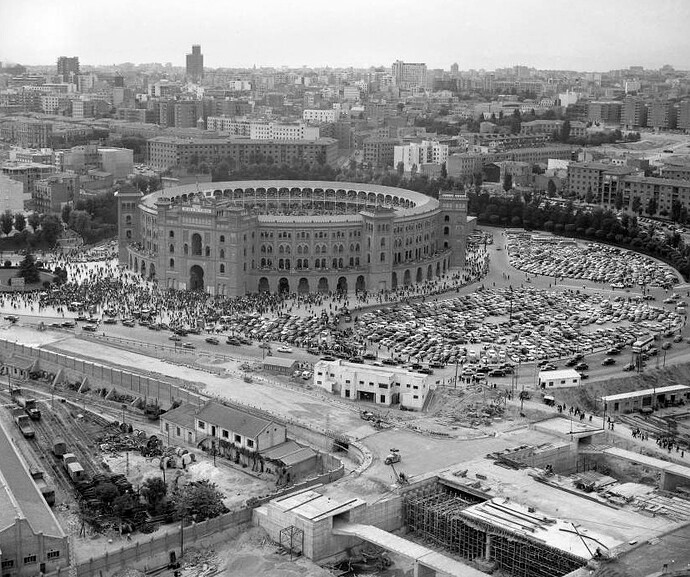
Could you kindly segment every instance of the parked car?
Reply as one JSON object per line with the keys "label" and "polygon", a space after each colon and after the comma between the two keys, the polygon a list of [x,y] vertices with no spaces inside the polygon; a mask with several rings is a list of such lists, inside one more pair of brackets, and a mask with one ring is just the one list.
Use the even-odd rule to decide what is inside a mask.
{"label": "parked car", "polygon": [[606,357],[602,362],[601,364],[604,366],[607,366],[615,364],[616,360],[614,358],[610,357]]}
{"label": "parked car", "polygon": [[587,363],[583,362],[580,362],[576,364],[574,368],[578,371],[581,371],[589,369],[589,365]]}
{"label": "parked car", "polygon": [[196,348],[194,344],[189,342],[184,342],[186,343],[183,343],[182,347],[186,349],[194,349]]}
{"label": "parked car", "polygon": [[180,336],[176,335],[178,334],[173,334],[168,337],[169,340],[177,342],[182,340],[181,339]]}
{"label": "parked car", "polygon": [[206,342],[210,344],[217,345],[219,344],[219,339],[215,337],[207,337],[205,340]]}
{"label": "parked car", "polygon": [[277,348],[278,353],[279,352],[286,353],[292,353],[293,351],[293,349],[287,346],[283,345],[282,345]]}

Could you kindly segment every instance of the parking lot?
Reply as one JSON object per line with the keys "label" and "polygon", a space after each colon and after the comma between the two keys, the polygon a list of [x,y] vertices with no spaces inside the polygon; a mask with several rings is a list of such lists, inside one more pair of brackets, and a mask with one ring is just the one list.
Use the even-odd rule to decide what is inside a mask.
{"label": "parking lot", "polygon": [[523,272],[534,275],[540,275],[557,279],[570,279],[587,280],[606,284],[618,289],[636,287],[654,287],[671,288],[680,281],[679,276],[671,267],[644,255],[627,250],[602,244],[578,242],[542,235],[512,234],[505,237],[511,265]]}

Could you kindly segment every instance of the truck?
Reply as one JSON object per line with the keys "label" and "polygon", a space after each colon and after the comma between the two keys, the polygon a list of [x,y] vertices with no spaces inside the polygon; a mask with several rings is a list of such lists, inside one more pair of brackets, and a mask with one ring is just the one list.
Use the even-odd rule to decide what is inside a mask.
{"label": "truck", "polygon": [[44,477],[44,472],[39,470],[32,470],[31,473],[32,478],[40,491],[44,499],[48,505],[52,507],[55,503],[55,491],[53,487],[48,484]]}
{"label": "truck", "polygon": [[17,395],[13,395],[15,401],[26,413],[32,420],[40,420],[41,416],[41,411],[38,409],[36,400],[32,398],[27,398],[20,394],[15,394]]}
{"label": "truck", "polygon": [[15,423],[22,433],[24,437],[28,438],[32,438],[35,436],[35,432],[33,428],[29,417],[23,409],[14,409],[13,412],[13,416]]}

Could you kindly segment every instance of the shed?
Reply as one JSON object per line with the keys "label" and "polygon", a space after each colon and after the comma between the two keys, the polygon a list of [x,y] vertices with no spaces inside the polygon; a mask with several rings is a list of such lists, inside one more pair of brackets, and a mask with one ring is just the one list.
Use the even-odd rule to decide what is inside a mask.
{"label": "shed", "polygon": [[581,382],[581,376],[579,372],[573,369],[561,369],[563,370],[540,371],[538,377],[540,388],[545,389],[573,387],[579,386]]}
{"label": "shed", "polygon": [[270,371],[275,373],[291,375],[296,369],[297,360],[285,357],[269,357],[264,360],[263,365],[264,370]]}

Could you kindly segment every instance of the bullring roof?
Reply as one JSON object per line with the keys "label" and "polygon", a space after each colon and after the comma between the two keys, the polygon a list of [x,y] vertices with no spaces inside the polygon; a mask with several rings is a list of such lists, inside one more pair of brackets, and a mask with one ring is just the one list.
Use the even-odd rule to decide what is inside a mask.
{"label": "bullring roof", "polygon": [[[411,201],[415,205],[407,208],[401,206],[393,208],[398,216],[409,216],[426,213],[439,207],[439,203],[436,199],[414,191],[393,187],[371,184],[344,182],[311,181],[299,180],[252,180],[250,181],[232,181],[205,183],[196,183],[169,188],[146,195],[140,203],[145,207],[154,210],[157,200],[187,195],[195,195],[200,194],[207,197],[213,197],[215,191],[246,189],[267,189],[271,188],[302,189],[340,190],[402,198]],[[310,220],[324,217],[324,215],[301,217]],[[271,218],[281,218],[294,219],[297,217],[276,217]]]}

